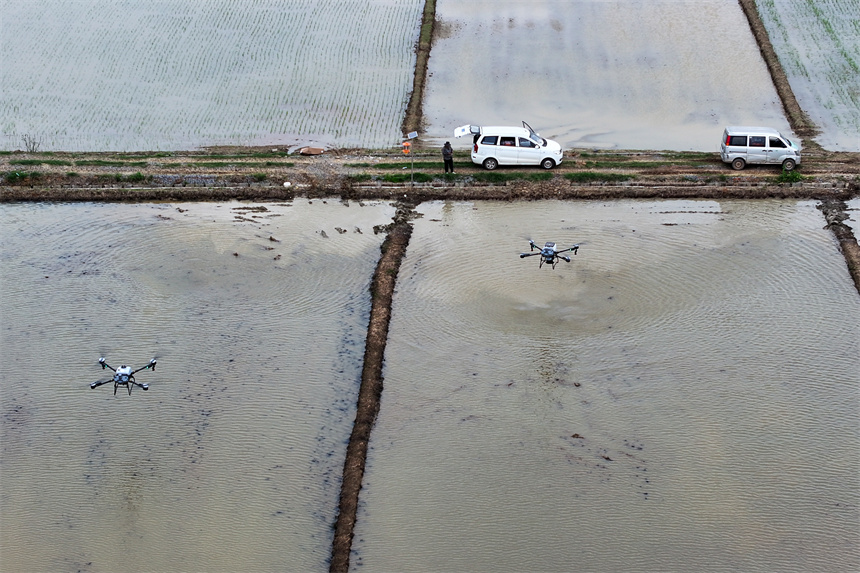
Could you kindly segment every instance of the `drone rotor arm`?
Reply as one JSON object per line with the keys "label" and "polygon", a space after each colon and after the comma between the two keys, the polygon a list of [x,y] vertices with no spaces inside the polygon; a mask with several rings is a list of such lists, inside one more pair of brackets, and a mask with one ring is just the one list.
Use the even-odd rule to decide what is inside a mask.
{"label": "drone rotor arm", "polygon": [[113,371],[116,371],[116,369],[108,364],[107,364],[103,358],[99,359],[99,363],[102,367],[103,369],[107,368]]}
{"label": "drone rotor arm", "polygon": [[156,362],[155,358],[146,365],[133,371],[131,374],[134,375],[134,374],[143,370],[150,369],[155,370]]}
{"label": "drone rotor arm", "polygon": [[540,252],[534,253],[536,252],[532,252],[530,253],[522,253],[520,254],[520,258],[524,258],[541,254]]}
{"label": "drone rotor arm", "polygon": [[94,389],[100,386],[108,383],[114,380],[110,379],[107,379],[109,380],[98,381],[91,383],[90,386],[91,389]]}

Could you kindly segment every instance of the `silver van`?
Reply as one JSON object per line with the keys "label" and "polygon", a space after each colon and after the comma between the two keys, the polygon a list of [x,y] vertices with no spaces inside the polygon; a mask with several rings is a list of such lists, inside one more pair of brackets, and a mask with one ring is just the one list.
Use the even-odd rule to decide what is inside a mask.
{"label": "silver van", "polygon": [[731,126],[724,129],[721,145],[721,158],[723,162],[728,163],[736,170],[741,170],[748,164],[765,164],[780,165],[784,171],[791,171],[801,163],[800,148],[794,143],[774,129],[765,127]]}
{"label": "silver van", "polygon": [[523,127],[501,126],[485,126],[465,125],[454,129],[454,137],[471,135],[473,139],[471,158],[473,163],[481,165],[489,171],[500,165],[539,165],[545,169],[551,169],[561,163],[563,158],[563,150],[558,142],[541,137],[523,120]]}

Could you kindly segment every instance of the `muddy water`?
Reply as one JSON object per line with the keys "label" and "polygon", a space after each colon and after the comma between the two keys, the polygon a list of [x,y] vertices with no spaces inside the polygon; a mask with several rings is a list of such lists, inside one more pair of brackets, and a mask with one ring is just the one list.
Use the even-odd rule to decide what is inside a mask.
{"label": "muddy water", "polygon": [[[846,571],[860,568],[858,393],[860,389],[860,303],[835,242],[812,202],[633,201],[608,203],[426,204],[416,226],[395,295],[380,417],[373,434],[354,545],[353,570],[386,571],[716,571]],[[536,258],[518,259],[528,239],[584,243],[574,262],[540,270]]]}
{"label": "muddy water", "polygon": [[[246,204],[128,205],[2,205],[2,360],[0,364],[2,451],[2,547],[0,567],[3,571],[324,571],[329,555],[345,446],[352,425],[369,307],[368,286],[383,235],[373,235],[372,226],[389,222],[394,210],[386,204],[348,205],[297,200],[294,204],[266,205],[266,212],[245,210]],[[106,377],[95,361],[104,354],[109,364],[143,366],[155,354],[158,369],[137,374],[151,389],[113,395],[112,383],[91,391],[88,383]]]}
{"label": "muddy water", "polygon": [[860,198],[856,198],[845,202],[847,208],[846,213],[850,217],[843,222],[850,227],[851,227],[855,237],[860,237]]}

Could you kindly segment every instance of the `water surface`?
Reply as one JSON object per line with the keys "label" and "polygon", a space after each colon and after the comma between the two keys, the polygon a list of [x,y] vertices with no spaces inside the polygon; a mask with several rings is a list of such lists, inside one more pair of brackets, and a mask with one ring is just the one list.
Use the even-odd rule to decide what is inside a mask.
{"label": "water surface", "polygon": [[[0,393],[2,540],[0,567],[3,571],[319,571],[327,569],[345,446],[352,425],[370,302],[368,288],[382,239],[371,227],[389,222],[394,210],[388,205],[297,200],[294,204],[23,204],[2,206],[2,265]],[[113,394],[112,383],[91,391],[88,383],[107,377],[96,362],[101,355],[112,365],[144,366],[153,355],[158,357],[156,372],[139,372],[136,380],[150,384],[149,391]]]}
{"label": "water surface", "polygon": [[[860,302],[836,243],[813,202],[668,201],[548,202],[522,204],[434,203],[423,205],[399,278],[387,354],[381,413],[373,434],[354,546],[353,569],[375,571],[810,571],[850,571],[860,567],[858,395],[860,388]],[[539,270],[537,258],[519,259],[528,239],[584,243],[572,263]]]}

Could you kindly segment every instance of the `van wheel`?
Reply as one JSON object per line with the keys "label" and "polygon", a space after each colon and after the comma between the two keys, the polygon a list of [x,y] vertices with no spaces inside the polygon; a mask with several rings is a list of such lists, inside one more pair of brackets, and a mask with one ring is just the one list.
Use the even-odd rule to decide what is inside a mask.
{"label": "van wheel", "polygon": [[740,170],[744,169],[745,165],[745,160],[741,158],[737,158],[733,160],[731,164],[732,168],[736,170]]}
{"label": "van wheel", "polygon": [[555,166],[555,162],[550,158],[544,158],[541,163],[541,167],[547,170],[551,169]]}
{"label": "van wheel", "polygon": [[483,163],[483,167],[487,170],[494,170],[498,166],[498,162],[496,159],[492,158],[486,158]]}
{"label": "van wheel", "polygon": [[782,167],[784,171],[792,171],[796,166],[796,162],[792,159],[788,159],[783,162]]}

